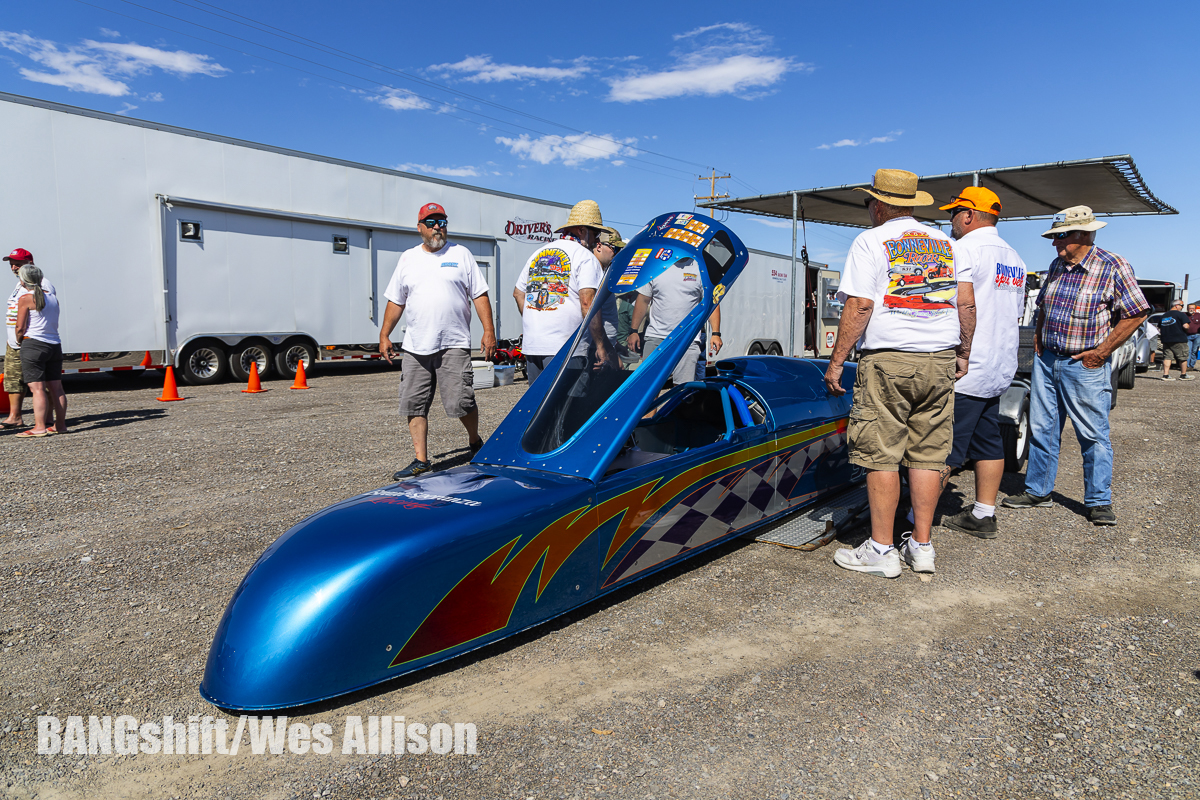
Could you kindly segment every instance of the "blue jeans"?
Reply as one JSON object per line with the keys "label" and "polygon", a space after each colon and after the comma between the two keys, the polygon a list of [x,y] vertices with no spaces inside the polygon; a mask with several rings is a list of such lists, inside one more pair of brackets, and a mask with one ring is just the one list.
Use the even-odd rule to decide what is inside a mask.
{"label": "blue jeans", "polygon": [[1200,333],[1189,335],[1188,339],[1189,349],[1189,353],[1188,366],[1189,370],[1195,368],[1198,352],[1200,349]]}
{"label": "blue jeans", "polygon": [[1034,360],[1030,417],[1030,449],[1026,479],[1026,489],[1032,495],[1047,496],[1053,490],[1057,472],[1062,431],[1068,416],[1073,424],[1082,453],[1085,487],[1084,504],[1089,507],[1111,504],[1111,488],[1113,457],[1109,427],[1109,414],[1111,403],[1111,359],[1098,369],[1087,369],[1082,362],[1046,350]]}

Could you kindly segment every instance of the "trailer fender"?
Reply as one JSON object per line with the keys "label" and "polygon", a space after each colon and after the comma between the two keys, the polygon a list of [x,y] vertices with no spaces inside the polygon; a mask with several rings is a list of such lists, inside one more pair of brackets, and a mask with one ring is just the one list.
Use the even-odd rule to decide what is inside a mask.
{"label": "trailer fender", "polygon": [[1017,425],[1026,400],[1030,392],[1030,385],[1027,381],[1017,378],[1001,396],[998,412],[1002,423]]}

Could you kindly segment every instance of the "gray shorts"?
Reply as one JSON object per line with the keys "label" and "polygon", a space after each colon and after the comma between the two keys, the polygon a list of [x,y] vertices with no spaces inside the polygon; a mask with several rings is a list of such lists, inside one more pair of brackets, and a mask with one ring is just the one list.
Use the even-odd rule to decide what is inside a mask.
{"label": "gray shorts", "polygon": [[432,403],[434,390],[438,388],[446,416],[453,418],[461,418],[476,408],[473,386],[473,371],[469,350],[465,348],[449,348],[427,355],[418,355],[403,350],[399,413],[404,416],[427,416]]}
{"label": "gray shorts", "polygon": [[[675,385],[679,385],[696,380],[696,372],[701,353],[701,346],[699,342],[693,342],[685,352],[673,370],[671,378]],[[648,358],[665,340],[660,338],[647,337],[644,344],[642,356],[643,361]]]}

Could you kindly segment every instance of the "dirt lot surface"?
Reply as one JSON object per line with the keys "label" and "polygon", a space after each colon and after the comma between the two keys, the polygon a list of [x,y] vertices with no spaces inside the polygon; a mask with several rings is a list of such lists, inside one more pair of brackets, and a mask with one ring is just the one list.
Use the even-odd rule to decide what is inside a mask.
{"label": "dirt lot surface", "polygon": [[[186,403],[158,403],[154,379],[91,377],[69,381],[71,435],[24,441],[0,434],[8,479],[0,525],[0,795],[24,798],[690,798],[1199,797],[1200,793],[1200,569],[1194,508],[1200,497],[1195,421],[1200,385],[1140,378],[1113,413],[1118,528],[1094,528],[1082,518],[1080,453],[1068,429],[1054,508],[1000,512],[1001,536],[990,542],[936,528],[937,574],[927,581],[908,571],[894,581],[845,572],[832,565],[833,546],[807,553],[740,540],[542,627],[434,670],[308,713],[297,721],[332,725],[334,754],[138,755],[37,755],[38,715],[131,715],[142,721],[219,714],[197,692],[212,635],[228,598],[256,557],[289,526],[329,503],[384,484],[413,454],[396,412],[397,375],[368,366],[313,373],[308,393],[271,381],[267,394],[245,395],[235,385],[185,389]],[[475,722],[477,755],[341,755],[341,736],[347,715],[401,715],[425,722]],[[439,468],[467,461],[465,434],[438,410],[431,418],[431,451]],[[490,432],[526,386],[480,392],[484,433]],[[954,514],[974,493],[969,473],[944,496],[940,513]],[[1021,492],[1021,476],[1005,476],[1004,493]]]}

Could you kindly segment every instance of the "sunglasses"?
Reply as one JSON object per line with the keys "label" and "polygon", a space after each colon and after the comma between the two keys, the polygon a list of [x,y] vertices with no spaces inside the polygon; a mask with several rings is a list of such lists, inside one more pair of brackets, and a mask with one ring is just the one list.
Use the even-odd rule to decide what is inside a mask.
{"label": "sunglasses", "polygon": [[428,228],[447,228],[448,224],[448,220],[444,218],[441,219],[430,218],[423,220],[419,223]]}
{"label": "sunglasses", "polygon": [[1072,235],[1075,231],[1070,231],[1066,232],[1061,232],[1053,234],[1052,238],[1056,240],[1062,240]]}

